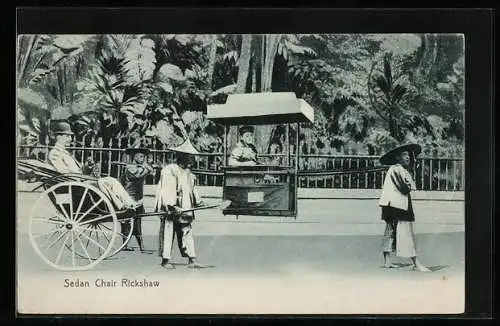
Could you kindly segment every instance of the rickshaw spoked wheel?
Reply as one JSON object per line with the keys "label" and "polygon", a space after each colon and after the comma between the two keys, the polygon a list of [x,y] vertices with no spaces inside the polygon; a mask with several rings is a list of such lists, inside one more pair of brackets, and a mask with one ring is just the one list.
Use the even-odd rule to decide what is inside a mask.
{"label": "rickshaw spoked wheel", "polygon": [[[119,252],[129,243],[133,233],[133,218],[118,218],[118,227],[116,231],[117,235],[112,245],[109,253],[104,258],[104,260],[111,258]],[[90,223],[87,227],[89,234],[97,233],[105,235],[109,238],[113,232],[112,219],[108,218],[98,223]],[[86,253],[80,250],[76,250],[75,253],[78,257],[83,258],[87,258]],[[98,252],[93,255],[89,253],[90,259],[97,259],[100,257]],[[85,241],[84,244],[88,245],[90,241]],[[72,249],[67,245],[68,249]]]}
{"label": "rickshaw spoked wheel", "polygon": [[[30,215],[29,228],[29,235],[31,243],[35,251],[45,263],[59,270],[86,270],[95,266],[111,253],[116,238],[119,233],[119,224],[114,207],[104,194],[95,186],[85,183],[71,181],[59,183],[43,191],[33,207]],[[104,222],[108,229],[103,230]]]}

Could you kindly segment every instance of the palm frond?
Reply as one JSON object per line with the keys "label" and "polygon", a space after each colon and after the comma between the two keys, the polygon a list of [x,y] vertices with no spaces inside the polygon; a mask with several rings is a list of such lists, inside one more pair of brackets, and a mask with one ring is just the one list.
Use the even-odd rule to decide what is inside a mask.
{"label": "palm frond", "polygon": [[375,87],[376,85],[382,91],[386,98],[390,98],[391,92],[391,90],[390,85],[388,81],[384,76],[380,75],[375,77],[374,78]]}
{"label": "palm frond", "polygon": [[395,103],[399,102],[406,93],[407,91],[407,89],[401,85],[397,84],[392,91],[392,95],[391,97],[393,102]]}

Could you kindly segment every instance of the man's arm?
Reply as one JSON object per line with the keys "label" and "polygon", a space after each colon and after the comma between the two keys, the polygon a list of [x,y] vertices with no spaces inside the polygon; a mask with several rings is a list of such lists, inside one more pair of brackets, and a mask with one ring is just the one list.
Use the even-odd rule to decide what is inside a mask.
{"label": "man's arm", "polygon": [[70,170],[68,166],[64,161],[62,154],[58,151],[54,150],[49,151],[48,159],[50,164],[54,167],[57,172],[65,174],[66,173],[75,172]]}
{"label": "man's arm", "polygon": [[399,191],[404,195],[405,195],[409,194],[411,190],[415,190],[417,188],[416,187],[411,177],[407,171],[400,169],[393,169],[391,172],[391,179],[394,184]]}
{"label": "man's arm", "polygon": [[242,156],[242,149],[237,145],[236,145],[231,152],[230,156],[228,160],[228,164],[232,166],[236,165],[240,165],[240,161]]}
{"label": "man's arm", "polygon": [[82,166],[82,173],[86,175],[92,175],[96,177],[100,176],[96,173],[100,171],[97,171],[98,166],[96,164],[93,160],[92,156],[89,156]]}
{"label": "man's arm", "polygon": [[145,166],[131,164],[126,166],[125,172],[129,178],[134,179],[142,178],[151,173],[152,173],[153,169],[149,166],[143,165]]}
{"label": "man's arm", "polygon": [[200,206],[204,205],[203,200],[202,202],[201,196],[198,191],[197,186],[198,183],[196,175],[195,176],[192,172],[191,174],[191,184],[193,196],[194,204],[196,206]]}
{"label": "man's arm", "polygon": [[257,164],[255,155],[254,153],[253,157],[248,157],[245,153],[244,149],[239,146],[238,146],[234,148],[228,161],[228,164],[232,166],[252,166]]}

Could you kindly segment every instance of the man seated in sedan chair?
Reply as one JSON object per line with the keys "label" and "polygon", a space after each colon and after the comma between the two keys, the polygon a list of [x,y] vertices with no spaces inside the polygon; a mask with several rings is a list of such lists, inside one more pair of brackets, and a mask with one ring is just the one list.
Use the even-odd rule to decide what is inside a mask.
{"label": "man seated in sedan chair", "polygon": [[[54,122],[52,129],[52,134],[55,138],[55,143],[53,148],[49,151],[48,158],[49,162],[57,172],[65,174],[68,173],[83,174],[89,170],[89,165],[93,165],[92,161],[88,160],[83,166],[65,149],[71,145],[73,134],[70,124],[65,120]],[[141,202],[136,202],[129,194],[117,179],[108,176],[97,179],[96,185],[106,196],[113,204],[117,210],[126,210],[127,215],[134,215],[136,208],[141,206]]]}
{"label": "man seated in sedan chair", "polygon": [[[257,159],[258,151],[254,144],[254,134],[255,128],[251,126],[246,125],[239,128],[240,139],[235,145],[232,150],[228,162],[228,166],[252,166],[263,165]],[[278,180],[270,175],[265,174],[261,180],[265,183],[274,183]]]}
{"label": "man seated in sedan chair", "polygon": [[259,164],[257,160],[257,150],[254,144],[254,127],[250,126],[244,126],[239,129],[240,139],[235,145],[232,150],[228,162],[229,166],[254,166]]}

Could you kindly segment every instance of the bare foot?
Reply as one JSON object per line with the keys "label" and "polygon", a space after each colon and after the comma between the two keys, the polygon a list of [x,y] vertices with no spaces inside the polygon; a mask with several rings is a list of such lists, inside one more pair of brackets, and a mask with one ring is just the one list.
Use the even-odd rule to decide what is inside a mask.
{"label": "bare foot", "polygon": [[411,267],[412,272],[413,271],[426,272],[433,272],[430,269],[424,266],[419,264],[420,265],[415,265]]}
{"label": "bare foot", "polygon": [[175,266],[173,264],[169,263],[163,263],[165,264],[161,264],[161,268],[162,267],[169,270],[175,269]]}
{"label": "bare foot", "polygon": [[204,265],[197,262],[191,262],[188,264],[188,268],[205,268],[208,267]]}

